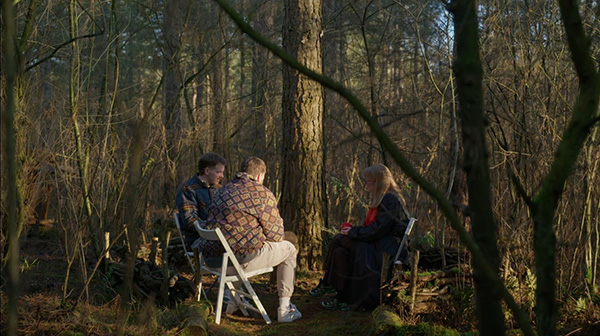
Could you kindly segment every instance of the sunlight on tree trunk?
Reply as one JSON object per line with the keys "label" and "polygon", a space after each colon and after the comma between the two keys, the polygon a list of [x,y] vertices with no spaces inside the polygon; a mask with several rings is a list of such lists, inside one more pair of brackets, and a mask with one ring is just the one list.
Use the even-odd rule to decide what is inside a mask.
{"label": "sunlight on tree trunk", "polygon": [[[283,96],[282,100],[283,122],[282,161],[286,163],[283,167],[282,180],[282,195],[280,205],[286,228],[295,232],[299,240],[299,256],[300,268],[317,270],[321,262],[321,231],[324,226],[323,198],[323,140],[322,136],[323,90],[321,85],[289,67],[283,66]],[[317,0],[286,0],[285,5],[285,19],[283,34],[283,44],[288,53],[301,60],[305,66],[319,72],[322,72],[321,45],[321,2]]]}

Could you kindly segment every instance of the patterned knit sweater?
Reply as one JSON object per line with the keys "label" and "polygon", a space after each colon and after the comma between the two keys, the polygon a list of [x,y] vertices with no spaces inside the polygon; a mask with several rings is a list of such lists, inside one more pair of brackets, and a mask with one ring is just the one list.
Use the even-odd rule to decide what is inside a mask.
{"label": "patterned knit sweater", "polygon": [[[239,256],[245,256],[259,251],[265,241],[277,242],[282,241],[284,232],[283,221],[278,211],[276,199],[271,191],[266,187],[250,178],[247,173],[238,173],[235,178],[214,194],[213,200],[208,211],[208,218],[205,225],[208,229],[220,228],[235,254]],[[224,251],[217,243],[202,240],[199,245],[202,252],[208,257],[221,255]]]}

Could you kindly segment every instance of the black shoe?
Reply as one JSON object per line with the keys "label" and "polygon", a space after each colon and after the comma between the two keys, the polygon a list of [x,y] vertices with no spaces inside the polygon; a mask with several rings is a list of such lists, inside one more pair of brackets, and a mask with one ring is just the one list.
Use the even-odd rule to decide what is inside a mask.
{"label": "black shoe", "polygon": [[324,309],[329,310],[336,310],[347,311],[349,310],[349,306],[347,303],[340,301],[337,299],[333,299],[333,300],[321,302],[321,305]]}
{"label": "black shoe", "polygon": [[321,296],[325,294],[332,294],[336,293],[336,291],[332,286],[328,285],[319,284],[318,286],[313,289],[309,291],[310,295],[316,297]]}

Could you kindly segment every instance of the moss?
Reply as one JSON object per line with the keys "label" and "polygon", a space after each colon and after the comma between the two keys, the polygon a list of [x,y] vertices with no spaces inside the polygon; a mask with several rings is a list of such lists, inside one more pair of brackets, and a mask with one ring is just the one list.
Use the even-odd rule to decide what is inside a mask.
{"label": "moss", "polygon": [[[421,272],[417,273],[417,276],[421,277],[430,276],[437,273],[441,273],[443,271],[428,271],[426,272]],[[409,269],[408,271],[404,271],[403,274],[409,276],[411,275],[411,271]]]}
{"label": "moss", "polygon": [[432,325],[423,323],[420,323],[415,325],[403,325],[396,328],[396,335],[409,336],[461,336],[461,334],[455,330],[436,325]]}

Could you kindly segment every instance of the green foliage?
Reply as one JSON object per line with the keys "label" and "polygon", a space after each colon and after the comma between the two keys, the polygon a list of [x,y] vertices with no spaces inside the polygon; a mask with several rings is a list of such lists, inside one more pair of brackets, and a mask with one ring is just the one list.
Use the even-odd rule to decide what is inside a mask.
{"label": "green foliage", "polygon": [[588,286],[591,286],[593,278],[593,273],[591,267],[586,267],[585,272],[585,280]]}
{"label": "green foliage", "polygon": [[38,259],[37,258],[33,259],[30,263],[27,257],[25,257],[22,262],[21,265],[20,269],[21,273],[23,273],[27,271],[29,271],[35,266],[38,261]]}
{"label": "green foliage", "polygon": [[434,241],[435,243],[434,237],[430,231],[427,231],[427,232],[420,236],[418,236],[413,239],[414,243],[414,245],[417,249],[424,250],[430,249],[434,247]]}
{"label": "green foliage", "polygon": [[473,297],[474,293],[474,288],[472,287],[462,287],[454,286],[451,288],[451,292],[454,299],[465,303],[470,303]]}
{"label": "green foliage", "polygon": [[580,297],[576,299],[575,300],[575,311],[580,314],[584,314],[587,311],[588,307],[588,299],[584,297]]}
{"label": "green foliage", "polygon": [[[419,272],[418,271],[417,276],[420,277],[430,276],[437,273],[441,273],[443,271],[439,271],[432,270],[432,271]],[[410,270],[408,271],[404,271],[403,273],[408,276],[410,276],[411,272]]]}
{"label": "green foliage", "polygon": [[456,331],[442,326],[420,323],[415,325],[403,325],[396,329],[396,335],[409,336],[460,336],[461,334]]}
{"label": "green foliage", "polygon": [[167,330],[170,330],[176,328],[183,323],[184,319],[184,314],[187,312],[188,308],[185,304],[177,303],[175,307],[171,308],[165,308],[158,314],[157,319],[158,324]]}
{"label": "green foliage", "polygon": [[533,272],[528,268],[527,267],[525,280],[528,290],[526,296],[532,309],[535,305],[535,295],[537,283],[537,279],[535,273]]}
{"label": "green foliage", "polygon": [[454,305],[456,309],[456,316],[462,316],[463,319],[469,319],[474,316],[475,306],[474,302],[474,297],[475,291],[473,287],[469,286],[450,286],[450,292],[454,301]]}

